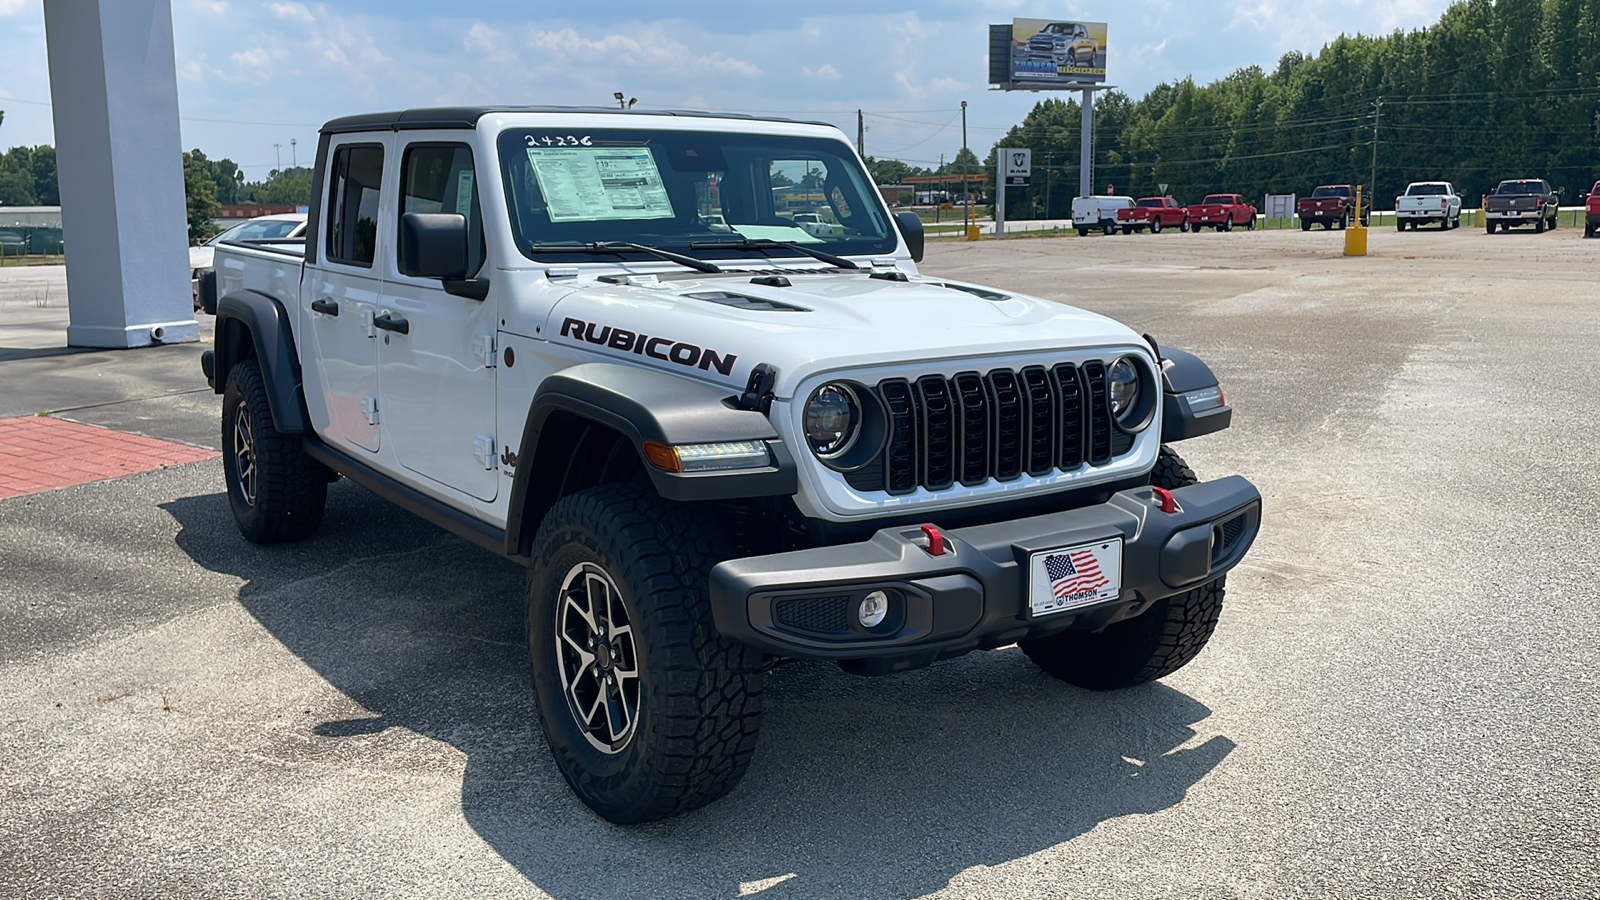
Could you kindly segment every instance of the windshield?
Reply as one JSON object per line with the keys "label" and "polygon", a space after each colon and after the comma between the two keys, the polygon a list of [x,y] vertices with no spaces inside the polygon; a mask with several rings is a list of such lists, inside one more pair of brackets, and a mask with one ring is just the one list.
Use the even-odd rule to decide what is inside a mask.
{"label": "windshield", "polygon": [[[709,259],[749,259],[754,250],[735,248],[741,240],[798,242],[832,254],[891,254],[899,243],[877,191],[846,143],[830,139],[731,133],[658,130],[587,130],[580,134],[558,134],[539,129],[515,129],[501,133],[499,145],[511,222],[520,250],[531,259],[571,261],[571,256],[541,249],[541,245],[574,245],[598,242],[632,242]],[[792,256],[793,250],[767,248],[763,255]],[[728,243],[728,249],[704,247],[709,242]]]}
{"label": "windshield", "polygon": [[1538,195],[1548,193],[1548,190],[1542,182],[1536,181],[1508,181],[1500,184],[1494,193],[1502,195]]}
{"label": "windshield", "polygon": [[304,222],[293,220],[251,220],[237,225],[223,232],[213,239],[211,243],[227,240],[271,240],[285,238],[297,229],[303,226]]}
{"label": "windshield", "polygon": [[1447,190],[1445,186],[1441,184],[1414,184],[1408,187],[1407,196],[1428,196],[1443,195],[1447,194]]}
{"label": "windshield", "polygon": [[1204,200],[1202,205],[1229,205],[1233,203],[1233,195],[1209,195]]}
{"label": "windshield", "polygon": [[1351,196],[1351,192],[1349,188],[1344,186],[1336,187],[1331,187],[1326,186],[1317,188],[1312,192],[1312,197],[1316,198],[1329,197],[1347,197]]}

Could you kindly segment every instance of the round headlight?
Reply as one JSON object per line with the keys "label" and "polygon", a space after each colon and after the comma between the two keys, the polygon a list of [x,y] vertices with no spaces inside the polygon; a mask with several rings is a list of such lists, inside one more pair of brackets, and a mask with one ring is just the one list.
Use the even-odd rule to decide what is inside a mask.
{"label": "round headlight", "polygon": [[803,411],[803,430],[813,452],[820,458],[827,459],[839,456],[853,445],[861,431],[862,417],[860,403],[853,389],[846,384],[830,383],[816,390],[807,401]]}
{"label": "round headlight", "polygon": [[1127,420],[1139,406],[1141,383],[1139,369],[1127,356],[1118,359],[1112,364],[1107,373],[1108,390],[1113,415],[1121,422],[1127,425]]}

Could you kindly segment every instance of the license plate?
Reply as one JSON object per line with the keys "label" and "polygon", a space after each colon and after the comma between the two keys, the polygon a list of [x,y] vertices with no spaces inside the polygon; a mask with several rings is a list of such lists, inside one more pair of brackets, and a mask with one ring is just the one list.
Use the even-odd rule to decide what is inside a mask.
{"label": "license plate", "polygon": [[1033,553],[1030,558],[1030,612],[1033,617],[1045,616],[1113,600],[1120,595],[1121,586],[1123,541],[1121,537],[1099,542]]}
{"label": "license plate", "polygon": [[1519,217],[1523,214],[1519,211],[1511,211],[1507,214],[1512,217]]}

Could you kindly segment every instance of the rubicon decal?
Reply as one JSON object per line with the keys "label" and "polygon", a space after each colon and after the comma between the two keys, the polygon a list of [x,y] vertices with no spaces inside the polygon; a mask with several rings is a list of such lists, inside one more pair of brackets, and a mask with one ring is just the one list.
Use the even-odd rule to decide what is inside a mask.
{"label": "rubicon decal", "polygon": [[648,335],[610,326],[603,326],[568,317],[564,319],[560,331],[560,337],[579,340],[702,370],[714,370],[725,376],[731,375],[737,358],[736,354],[723,354],[711,349],[669,338]]}

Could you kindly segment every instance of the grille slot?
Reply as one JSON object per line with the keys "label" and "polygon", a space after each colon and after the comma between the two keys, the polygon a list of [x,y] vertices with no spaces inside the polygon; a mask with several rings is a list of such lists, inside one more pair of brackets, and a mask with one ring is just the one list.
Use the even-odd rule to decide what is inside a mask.
{"label": "grille slot", "polygon": [[956,375],[953,382],[961,413],[961,482],[968,486],[978,486],[989,479],[990,465],[990,405],[982,377],[973,371]]}
{"label": "grille slot", "polygon": [[1088,426],[1087,430],[1088,460],[1092,466],[1103,465],[1111,460],[1111,422],[1105,364],[1099,361],[1091,361],[1084,364],[1083,371],[1088,388]]}
{"label": "grille slot", "polygon": [[919,442],[919,429],[917,423],[917,410],[909,383],[899,378],[881,382],[878,389],[888,413],[889,431],[885,453],[887,490],[891,494],[905,494],[916,490],[919,481],[917,446]]}
{"label": "grille slot", "polygon": [[1090,361],[1078,366],[1070,363],[957,374],[950,378],[930,374],[912,380],[887,378],[875,387],[888,415],[888,435],[881,456],[845,478],[856,490],[884,490],[893,495],[946,489],[957,483],[974,488],[991,481],[1012,481],[1025,474],[1040,478],[1055,470],[1074,471],[1086,464],[1099,467],[1132,450],[1136,439],[1115,428],[1108,405],[1107,365],[1101,361]]}
{"label": "grille slot", "polygon": [[1246,528],[1246,517],[1242,514],[1214,527],[1213,538],[1212,561],[1216,562],[1226,557],[1241,538]]}
{"label": "grille slot", "polygon": [[818,635],[843,635],[851,632],[848,616],[849,596],[827,597],[783,598],[773,602],[774,623],[785,630]]}
{"label": "grille slot", "polygon": [[929,375],[918,379],[916,384],[922,415],[925,468],[921,484],[929,490],[941,490],[952,486],[955,480],[955,416],[949,385],[941,376]]}
{"label": "grille slot", "polygon": [[1023,408],[1015,373],[1006,369],[998,369],[990,372],[987,379],[995,405],[995,462],[993,475],[997,480],[1004,481],[1014,480],[1021,475],[1023,460]]}

